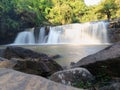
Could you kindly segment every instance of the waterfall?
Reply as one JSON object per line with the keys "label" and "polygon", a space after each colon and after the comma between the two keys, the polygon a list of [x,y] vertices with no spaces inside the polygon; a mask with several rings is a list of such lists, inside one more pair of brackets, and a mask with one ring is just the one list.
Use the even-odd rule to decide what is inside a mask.
{"label": "waterfall", "polygon": [[48,39],[47,43],[52,44],[59,43],[60,36],[62,33],[61,34],[62,30],[60,26],[60,28],[58,27],[53,27],[51,28],[50,26],[50,30]]}
{"label": "waterfall", "polygon": [[101,21],[99,22],[95,22],[81,23],[71,24],[58,26],[50,27],[50,29],[48,35],[45,34],[47,34],[45,30],[45,27],[40,28],[39,34],[37,33],[39,35],[35,43],[34,29],[25,31],[19,33],[16,39],[15,40],[14,44],[99,44],[108,43],[107,30],[106,26],[107,26],[105,22]]}
{"label": "waterfall", "polygon": [[97,44],[108,43],[107,32],[106,26],[105,22],[101,21],[102,22],[91,22],[79,24],[72,24],[60,26],[52,27],[50,28],[50,32],[49,34],[47,43],[50,44],[65,44],[69,43],[80,44]]}
{"label": "waterfall", "polygon": [[34,44],[35,43],[34,32],[33,34],[33,29],[25,31],[18,33],[18,34],[14,42],[14,44],[18,44],[16,45],[23,44]]}

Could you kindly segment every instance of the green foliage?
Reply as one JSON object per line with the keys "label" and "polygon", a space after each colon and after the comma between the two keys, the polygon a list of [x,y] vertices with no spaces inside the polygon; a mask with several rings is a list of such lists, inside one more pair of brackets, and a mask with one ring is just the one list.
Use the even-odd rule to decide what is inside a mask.
{"label": "green foliage", "polygon": [[17,5],[17,10],[19,13],[23,13],[26,12],[31,13],[31,11],[34,15],[34,18],[33,15],[29,15],[29,18],[27,18],[31,20],[31,18],[33,18],[32,22],[35,23],[35,26],[40,26],[42,24],[46,24],[44,23],[48,21],[46,18],[47,13],[48,15],[49,10],[52,5],[51,0],[20,0],[18,4]]}
{"label": "green foliage", "polygon": [[92,82],[86,82],[80,81],[73,84],[74,87],[87,89],[90,88],[98,87],[102,87],[106,85],[109,85],[112,80],[112,77],[107,75],[105,72],[103,73],[97,73],[99,74],[95,77],[96,81]]}
{"label": "green foliage", "polygon": [[84,15],[86,8],[85,4],[84,4],[83,0],[56,0],[58,1],[52,0],[53,1],[53,5],[54,5],[50,10],[49,14],[47,15],[47,19],[53,24],[66,24],[74,22],[80,22],[81,17]]}
{"label": "green foliage", "polygon": [[101,82],[107,82],[111,80],[111,77],[109,76],[105,73],[98,73],[98,75],[96,77],[97,80]]}
{"label": "green foliage", "polygon": [[84,0],[0,0],[0,28],[4,30],[4,28],[10,29],[15,29],[28,25],[28,27],[33,27],[44,25],[56,25],[73,23],[82,22],[92,21],[105,19],[109,19],[113,18],[120,17],[120,5],[119,0],[103,0],[99,5],[93,6],[86,6],[84,2]]}
{"label": "green foliage", "polygon": [[93,87],[93,83],[89,82],[86,82],[81,81],[74,83],[74,85],[72,86],[79,88],[84,88],[85,89]]}
{"label": "green foliage", "polygon": [[89,82],[85,82],[81,81],[80,82],[76,82],[73,86],[79,88],[84,88],[85,89],[93,87],[93,84]]}
{"label": "green foliage", "polygon": [[6,28],[4,29],[10,29],[8,28],[15,29],[17,28],[15,27],[19,27],[19,20],[18,22],[19,19],[17,14],[15,10],[16,10],[16,4],[15,0],[1,0],[0,3],[0,28],[2,29]]}
{"label": "green foliage", "polygon": [[108,20],[111,20],[109,19],[113,18],[117,16],[115,14],[118,8],[116,2],[115,4],[114,0],[103,0],[103,2],[99,5],[98,5],[96,9],[96,13],[100,13],[102,15],[100,16],[105,15],[106,15]]}

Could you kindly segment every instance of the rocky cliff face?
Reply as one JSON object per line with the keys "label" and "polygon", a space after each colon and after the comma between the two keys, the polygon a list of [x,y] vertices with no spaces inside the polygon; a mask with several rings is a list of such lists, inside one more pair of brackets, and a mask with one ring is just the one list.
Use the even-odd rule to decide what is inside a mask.
{"label": "rocky cliff face", "polygon": [[111,44],[112,43],[120,41],[120,18],[116,18],[118,19],[111,20],[109,25],[108,28],[108,36]]}

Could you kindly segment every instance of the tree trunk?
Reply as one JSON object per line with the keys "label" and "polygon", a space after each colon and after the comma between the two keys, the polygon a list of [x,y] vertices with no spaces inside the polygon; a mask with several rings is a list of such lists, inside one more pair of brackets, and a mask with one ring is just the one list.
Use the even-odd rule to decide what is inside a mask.
{"label": "tree trunk", "polygon": [[111,18],[111,14],[109,10],[107,13],[107,16],[108,22]]}

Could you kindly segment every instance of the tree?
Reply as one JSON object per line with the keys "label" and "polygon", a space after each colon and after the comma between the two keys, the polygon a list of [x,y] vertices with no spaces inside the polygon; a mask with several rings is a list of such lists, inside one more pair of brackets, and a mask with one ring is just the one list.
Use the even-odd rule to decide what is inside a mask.
{"label": "tree", "polygon": [[53,2],[53,6],[50,10],[49,14],[47,16],[48,20],[53,24],[67,24],[75,22],[80,22],[80,21],[82,17],[85,13],[86,8],[85,4],[83,0],[52,0]]}
{"label": "tree", "polygon": [[4,28],[9,29],[16,29],[16,27],[19,27],[19,16],[16,12],[15,9],[16,11],[16,4],[15,0],[1,0],[0,3],[0,25],[1,31],[3,29],[4,31]]}
{"label": "tree", "polygon": [[23,16],[22,16],[25,21],[29,21],[28,20],[34,23],[34,26],[38,26],[45,25],[48,21],[46,18],[47,13],[48,15],[49,10],[52,6],[52,4],[51,0],[20,0],[17,6],[19,13],[23,14]]}
{"label": "tree", "polygon": [[95,13],[100,13],[106,15],[108,20],[110,20],[112,16],[115,16],[112,14],[115,14],[118,8],[116,2],[115,4],[114,0],[105,0],[99,5],[98,5],[96,10],[97,12]]}
{"label": "tree", "polygon": [[120,0],[115,0],[115,2],[117,6],[118,10],[117,8],[116,14],[116,17],[120,17]]}

